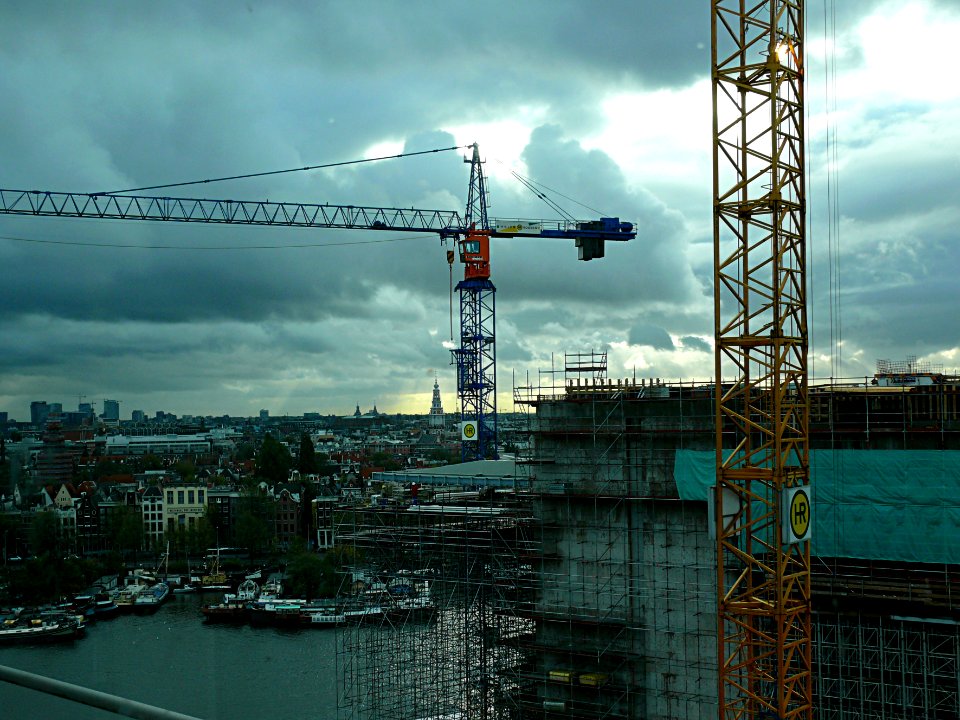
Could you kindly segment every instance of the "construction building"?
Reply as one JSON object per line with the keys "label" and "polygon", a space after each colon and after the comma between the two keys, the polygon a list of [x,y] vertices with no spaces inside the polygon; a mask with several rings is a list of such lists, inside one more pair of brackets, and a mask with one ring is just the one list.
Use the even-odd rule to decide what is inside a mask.
{"label": "construction building", "polygon": [[[717,715],[717,544],[710,531],[708,500],[715,476],[713,383],[667,383],[653,379],[609,379],[604,355],[568,355],[564,367],[541,374],[537,385],[516,390],[516,401],[530,410],[531,453],[518,460],[511,482],[499,465],[497,486],[473,474],[474,462],[446,480],[461,489],[440,489],[413,506],[401,498],[351,514],[344,533],[367,577],[356,585],[413,588],[429,595],[419,611],[344,632],[342,702],[350,717],[417,718],[703,718]],[[960,575],[953,538],[960,526],[960,381],[912,361],[881,364],[874,378],[811,385],[811,474],[813,485],[812,563],[815,713],[820,718],[923,718],[960,716],[960,638],[956,597]]]}

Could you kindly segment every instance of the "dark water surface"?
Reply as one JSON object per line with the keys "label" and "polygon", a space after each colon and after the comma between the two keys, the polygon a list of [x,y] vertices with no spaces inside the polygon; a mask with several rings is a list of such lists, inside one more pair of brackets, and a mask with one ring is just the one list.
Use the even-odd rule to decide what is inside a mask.
{"label": "dark water surface", "polygon": [[[122,615],[111,620],[89,624],[86,636],[70,644],[0,647],[0,664],[209,720],[333,720],[336,716],[336,652],[341,630],[331,629],[293,631],[205,624],[199,611],[200,604],[214,600],[214,595],[175,596],[152,616]],[[121,716],[0,682],[0,720],[111,720]]]}

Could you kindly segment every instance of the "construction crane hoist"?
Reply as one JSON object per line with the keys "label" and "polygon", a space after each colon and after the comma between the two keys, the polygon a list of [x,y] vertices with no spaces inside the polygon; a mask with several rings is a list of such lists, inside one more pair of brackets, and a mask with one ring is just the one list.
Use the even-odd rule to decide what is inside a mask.
{"label": "construction crane hoist", "polygon": [[[462,460],[497,458],[496,375],[494,286],[490,278],[490,239],[495,238],[548,238],[574,240],[582,261],[603,257],[605,241],[627,241],[637,236],[632,224],[611,217],[588,222],[508,219],[496,219],[487,217],[486,188],[478,144],[472,145],[472,156],[464,160],[471,165],[469,190],[464,218],[454,211],[368,207],[360,206],[146,196],[126,193],[80,193],[0,189],[0,214],[193,223],[433,233],[456,244],[465,275],[456,287],[460,295],[460,347],[452,351],[457,374],[461,416]],[[455,253],[448,252],[448,261],[452,263]]]}

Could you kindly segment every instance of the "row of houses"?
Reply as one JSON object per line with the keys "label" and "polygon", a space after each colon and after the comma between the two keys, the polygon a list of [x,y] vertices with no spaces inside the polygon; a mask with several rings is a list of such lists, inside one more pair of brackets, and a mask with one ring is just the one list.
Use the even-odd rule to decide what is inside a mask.
{"label": "row of houses", "polygon": [[230,482],[187,482],[172,472],[149,471],[135,475],[132,482],[112,482],[47,485],[28,503],[29,509],[13,510],[12,503],[4,510],[5,558],[31,556],[42,549],[30,546],[39,542],[33,529],[39,515],[46,513],[55,520],[58,549],[63,555],[96,556],[112,551],[156,551],[172,541],[186,549],[189,544],[201,549],[215,545],[235,545],[243,539],[242,518],[258,523],[264,545],[282,550],[288,547],[299,537],[310,547],[325,549],[334,545],[333,510],[340,497],[329,493],[328,487],[316,476],[293,476],[291,482],[270,487],[263,483],[251,490]]}

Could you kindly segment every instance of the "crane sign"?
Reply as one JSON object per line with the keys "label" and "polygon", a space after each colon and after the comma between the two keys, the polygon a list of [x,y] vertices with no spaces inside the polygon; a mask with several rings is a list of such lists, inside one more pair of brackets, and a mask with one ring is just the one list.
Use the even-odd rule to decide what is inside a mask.
{"label": "crane sign", "polygon": [[518,237],[572,239],[578,248],[581,261],[603,257],[605,241],[629,241],[637,236],[632,224],[611,217],[589,222],[505,219],[487,219],[486,193],[478,146],[474,143],[472,158],[464,160],[472,166],[466,211],[463,218],[455,211],[389,208],[363,206],[149,196],[125,193],[81,193],[34,190],[0,189],[0,214],[212,224],[251,225],[331,229],[348,229],[432,233],[457,243],[460,262],[464,263],[464,279],[456,286],[460,294],[461,346],[452,352],[458,371],[458,390],[462,419],[475,423],[473,438],[462,442],[463,460],[497,457],[494,286],[490,279],[490,239]]}

